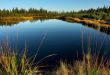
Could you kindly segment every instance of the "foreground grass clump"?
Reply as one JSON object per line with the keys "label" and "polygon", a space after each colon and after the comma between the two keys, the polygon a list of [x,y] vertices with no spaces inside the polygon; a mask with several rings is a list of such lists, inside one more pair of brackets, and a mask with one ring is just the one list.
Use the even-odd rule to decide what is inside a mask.
{"label": "foreground grass clump", "polygon": [[3,51],[1,52],[0,53],[0,75],[39,75],[38,72],[38,68],[36,67],[32,67],[29,63],[26,58],[26,56],[24,53],[18,60],[16,53],[14,52],[4,51],[6,52]]}
{"label": "foreground grass clump", "polygon": [[94,57],[96,56],[92,57],[92,56],[89,52],[84,58],[82,61],[78,60],[80,61],[75,61],[72,66],[67,64],[63,62],[60,63],[60,67],[57,69],[56,74],[57,75],[110,75],[110,61],[108,60],[104,61],[106,60],[101,60],[101,62],[98,62],[98,57]]}
{"label": "foreground grass clump", "polygon": [[[0,75],[110,75],[110,61],[102,58],[100,58],[95,54],[94,56],[90,54],[92,53],[89,50],[88,52],[85,56],[84,54],[83,60],[77,60],[72,63],[74,64],[69,65],[71,64],[66,63],[61,61],[60,64],[60,66],[56,69],[58,70],[53,70],[53,72],[47,71],[45,73],[41,73],[38,69],[38,66],[31,66],[33,65],[32,62],[30,64],[26,57],[26,52],[22,53],[24,54],[20,56],[22,57],[16,58],[18,57],[15,52],[11,51],[9,50],[11,49],[5,48],[6,50],[3,49],[3,51],[1,47],[0,49]],[[99,60],[100,59],[102,60]]]}

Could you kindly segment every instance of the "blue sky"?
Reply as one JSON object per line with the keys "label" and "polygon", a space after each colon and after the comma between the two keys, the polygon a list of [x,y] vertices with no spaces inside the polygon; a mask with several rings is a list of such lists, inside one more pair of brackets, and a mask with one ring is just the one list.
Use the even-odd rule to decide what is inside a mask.
{"label": "blue sky", "polygon": [[0,9],[6,8],[7,9],[11,9],[16,7],[20,8],[24,8],[27,9],[32,7],[33,8],[39,8],[37,9],[41,8],[48,9],[48,10],[63,11],[68,11],[75,10],[76,11],[82,9],[87,9],[92,8],[103,7],[105,4],[105,6],[109,6],[110,4],[110,0],[0,0]]}

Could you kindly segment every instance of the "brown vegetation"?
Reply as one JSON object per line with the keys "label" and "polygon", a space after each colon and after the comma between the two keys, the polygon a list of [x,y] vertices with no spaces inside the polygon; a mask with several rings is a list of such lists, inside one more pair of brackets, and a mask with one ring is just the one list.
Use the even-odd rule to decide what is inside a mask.
{"label": "brown vegetation", "polygon": [[90,25],[94,25],[105,26],[110,27],[110,24],[107,23],[107,21],[103,20],[90,19],[86,18],[77,18],[67,17],[65,21],[67,20],[67,21],[80,23]]}

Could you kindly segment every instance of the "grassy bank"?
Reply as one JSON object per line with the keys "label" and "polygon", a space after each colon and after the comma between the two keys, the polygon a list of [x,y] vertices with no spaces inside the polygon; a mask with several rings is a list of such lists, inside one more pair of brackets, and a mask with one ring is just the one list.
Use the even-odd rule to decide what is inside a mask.
{"label": "grassy bank", "polygon": [[52,17],[54,16],[25,16],[23,17],[0,17],[0,25],[9,25],[18,24],[20,22],[31,21],[35,20],[39,20],[52,19],[57,19],[58,17],[59,16]]}
{"label": "grassy bank", "polygon": [[110,21],[102,20],[91,19],[85,18],[80,18],[66,17],[59,17],[59,19],[65,21],[73,23],[79,23],[85,26],[98,30],[107,34],[110,34],[110,31],[109,33],[110,29]]}
{"label": "grassy bank", "polygon": [[9,22],[13,21],[11,22],[23,21],[30,20],[39,19],[43,18],[41,19],[60,19],[65,21],[74,22],[85,24],[90,25],[96,25],[105,26],[109,26],[110,28],[110,23],[107,23],[109,22],[104,20],[100,20],[85,18],[78,18],[68,17],[64,17],[60,16],[62,17],[58,16],[53,17],[47,16],[43,17],[45,16],[26,16],[28,17],[24,16],[26,17],[2,17],[0,18],[0,22]]}
{"label": "grassy bank", "polygon": [[103,20],[99,20],[86,18],[78,18],[66,17],[60,17],[59,19],[70,22],[83,23],[81,24],[91,25],[98,26],[96,25],[101,26],[103,26],[110,27],[110,25],[107,21]]}
{"label": "grassy bank", "polygon": [[17,23],[29,20],[33,20],[33,17],[1,17],[0,20],[0,24],[3,25],[10,25],[17,24]]}
{"label": "grassy bank", "polygon": [[97,26],[102,26],[105,27],[103,26],[110,27],[110,23],[107,22],[109,21],[101,20],[92,19],[84,18],[78,18],[66,17],[54,16],[56,17],[44,16],[46,17],[40,16],[29,16],[25,17],[1,17],[0,19],[0,23],[8,24],[9,23],[20,22],[29,20],[32,21],[30,20],[41,19],[58,19],[70,22],[82,23],[83,24]]}

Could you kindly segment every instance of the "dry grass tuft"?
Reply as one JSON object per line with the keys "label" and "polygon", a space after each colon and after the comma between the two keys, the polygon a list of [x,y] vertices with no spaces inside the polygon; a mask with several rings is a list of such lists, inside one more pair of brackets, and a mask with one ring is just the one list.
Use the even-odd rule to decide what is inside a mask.
{"label": "dry grass tuft", "polygon": [[19,61],[15,52],[11,52],[7,51],[8,52],[4,51],[6,52],[2,51],[0,55],[0,75],[39,75],[37,74],[38,72],[38,67],[36,66],[37,67],[32,67],[28,62],[26,58],[25,52],[19,59]]}
{"label": "dry grass tuft", "polygon": [[90,52],[88,52],[85,57],[82,61],[78,60],[80,61],[76,61],[72,64],[74,65],[70,67],[66,64],[67,63],[61,62],[60,66],[56,72],[56,75],[110,75],[110,61],[108,60],[107,59],[105,63],[104,60],[101,60],[101,62],[98,62],[98,57],[97,57],[93,59],[93,58]]}

